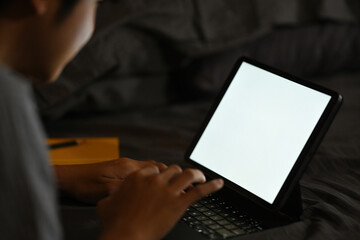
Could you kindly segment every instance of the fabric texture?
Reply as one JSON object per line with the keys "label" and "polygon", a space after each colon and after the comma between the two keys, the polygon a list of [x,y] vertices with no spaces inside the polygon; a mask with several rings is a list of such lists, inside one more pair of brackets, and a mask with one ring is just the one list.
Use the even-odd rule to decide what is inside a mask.
{"label": "fabric texture", "polygon": [[360,35],[359,26],[355,24],[342,24],[336,23],[324,22],[321,23],[295,27],[279,27],[268,34],[251,42],[230,50],[195,59],[192,64],[179,71],[172,74],[172,80],[169,84],[169,100],[173,102],[196,100],[215,96],[223,84],[239,56],[247,56],[254,59],[292,74],[306,78],[335,74],[344,71],[355,71],[360,68]]}
{"label": "fabric texture", "polygon": [[[73,109],[79,109],[85,107],[94,110],[105,110],[132,107],[136,105],[155,105],[161,103],[166,103],[166,91],[149,93],[150,98],[142,98],[144,85],[161,85],[162,89],[166,90],[166,82],[173,82],[171,72],[180,73],[184,68],[194,66],[193,61],[226,51],[232,51],[241,46],[268,35],[275,28],[281,26],[297,27],[317,23],[324,20],[349,24],[358,22],[357,1],[347,0],[336,1],[330,0],[317,1],[277,0],[182,0],[168,1],[164,0],[136,1],[105,1],[99,6],[97,29],[92,40],[67,67],[61,77],[52,85],[41,87],[37,89],[38,102],[43,115],[54,118],[62,116]],[[295,38],[289,38],[298,46],[304,45],[297,43]],[[313,38],[321,36],[321,29]]]}
{"label": "fabric texture", "polygon": [[[340,92],[344,97],[344,103],[301,179],[300,184],[302,194],[303,212],[299,221],[292,224],[239,238],[253,240],[268,239],[281,240],[298,239],[321,240],[325,239],[334,240],[360,240],[360,109],[360,72],[346,72],[338,73],[314,78],[310,81]],[[184,155],[193,138],[201,126],[202,122],[210,108],[212,102],[207,100],[203,102],[193,102],[145,108],[135,108],[104,114],[93,113],[83,114],[74,114],[55,122],[47,122],[46,128],[51,137],[89,136],[109,136],[120,137],[120,157],[128,157],[140,160],[154,160],[163,162],[167,164],[178,164],[184,167],[188,166],[184,160]],[[100,224],[94,207],[70,203],[62,203],[62,213],[66,236],[66,240],[95,240],[99,236]]]}
{"label": "fabric texture", "polygon": [[0,66],[0,141],[1,145],[0,150],[0,188],[2,192],[0,198],[0,231],[2,239],[53,240],[58,240],[62,239],[62,231],[57,210],[57,206],[54,177],[49,164],[45,141],[45,136],[33,103],[33,98],[31,86],[26,80],[14,73]]}

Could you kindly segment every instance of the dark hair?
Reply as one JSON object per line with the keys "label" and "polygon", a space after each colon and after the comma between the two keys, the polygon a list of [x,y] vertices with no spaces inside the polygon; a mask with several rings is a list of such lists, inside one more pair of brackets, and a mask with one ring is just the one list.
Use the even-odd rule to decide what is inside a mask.
{"label": "dark hair", "polygon": [[[58,13],[58,20],[60,21],[66,18],[68,15],[71,12],[78,1],[79,0],[63,0],[61,4],[60,9]],[[13,4],[15,4],[16,0],[0,0],[0,14],[2,14]]]}

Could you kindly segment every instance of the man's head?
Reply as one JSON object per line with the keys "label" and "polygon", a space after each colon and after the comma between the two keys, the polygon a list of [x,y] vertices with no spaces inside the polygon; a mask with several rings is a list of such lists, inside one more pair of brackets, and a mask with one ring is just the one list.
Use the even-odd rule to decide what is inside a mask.
{"label": "man's head", "polygon": [[90,38],[93,32],[97,5],[98,0],[0,0],[0,40],[0,62],[27,76],[36,82],[41,83],[56,79],[66,65]]}

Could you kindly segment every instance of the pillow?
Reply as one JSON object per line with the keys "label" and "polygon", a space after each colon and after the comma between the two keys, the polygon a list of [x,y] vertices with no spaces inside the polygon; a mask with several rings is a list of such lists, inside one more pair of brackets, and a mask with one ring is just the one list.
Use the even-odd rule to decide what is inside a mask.
{"label": "pillow", "polygon": [[[200,0],[124,0],[119,2],[111,1],[105,1],[100,5],[97,23],[97,29],[92,39],[68,66],[56,82],[47,86],[36,87],[36,93],[41,113],[45,116],[55,118],[59,117],[80,106],[87,106],[88,110],[102,108],[107,109],[128,107],[142,103],[151,104],[166,103],[166,92],[157,91],[156,86],[166,90],[166,77],[172,85],[174,72],[182,74],[184,68],[200,67],[199,71],[189,73],[186,81],[204,88],[212,88],[211,84],[218,84],[217,78],[214,83],[193,80],[193,73],[201,78],[202,74],[206,72],[207,64],[202,64],[203,59],[211,59],[205,61],[216,62],[217,55],[224,56],[230,63],[234,57],[244,53],[266,60],[263,53],[269,51],[266,42],[275,42],[262,37],[269,33],[277,24],[290,25],[313,21],[322,17],[341,20],[351,21],[355,18],[348,7],[351,1],[323,1],[320,5],[315,1],[311,2],[307,1],[296,4],[295,0],[286,1],[274,0],[224,0],[220,1]],[[143,92],[138,92],[134,85],[140,86],[144,84],[149,87],[149,91],[162,95],[157,98],[146,99]],[[242,46],[253,46],[253,51],[248,53]],[[104,97],[117,95],[115,101]],[[285,41],[287,37],[278,37],[278,41]],[[218,74],[224,74],[227,69],[221,69]],[[260,44],[260,50],[256,50],[255,43]],[[199,58],[201,63],[191,66],[191,63],[198,62]],[[228,52],[233,52],[231,57],[227,57]],[[274,38],[275,34],[266,36]],[[115,84],[112,89],[110,82]],[[111,81],[106,80],[110,75]],[[293,49],[288,43],[289,49]],[[106,93],[111,90],[111,94]]]}
{"label": "pillow", "polygon": [[222,86],[235,62],[240,56],[245,55],[282,70],[305,78],[328,75],[343,71],[355,71],[360,69],[360,30],[358,24],[342,24],[330,22],[326,22],[309,25],[292,27],[278,27],[268,34],[252,42],[233,49],[194,60],[191,64],[180,71],[174,73],[171,83],[169,87],[170,91],[169,95],[173,102],[195,100],[207,98],[215,96]]}

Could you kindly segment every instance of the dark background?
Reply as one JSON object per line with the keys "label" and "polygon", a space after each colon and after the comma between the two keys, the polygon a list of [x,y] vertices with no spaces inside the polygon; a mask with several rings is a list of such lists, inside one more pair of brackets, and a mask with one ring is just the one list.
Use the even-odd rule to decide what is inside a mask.
{"label": "dark background", "polygon": [[[55,84],[35,88],[39,109],[49,135],[53,137],[84,136],[117,136],[120,140],[120,155],[141,160],[154,159],[168,164],[175,163],[183,165],[183,155],[233,64],[239,56],[245,55],[339,92],[344,96],[344,103],[336,119],[300,182],[304,212],[300,222],[245,237],[251,239],[360,239],[360,54],[359,21],[360,5],[357,0],[320,1],[272,0],[131,0],[133,1],[103,2],[99,8],[97,29],[91,41],[68,66]],[[77,206],[63,202],[61,209],[67,239],[96,239],[99,231],[99,225],[94,206]]]}

